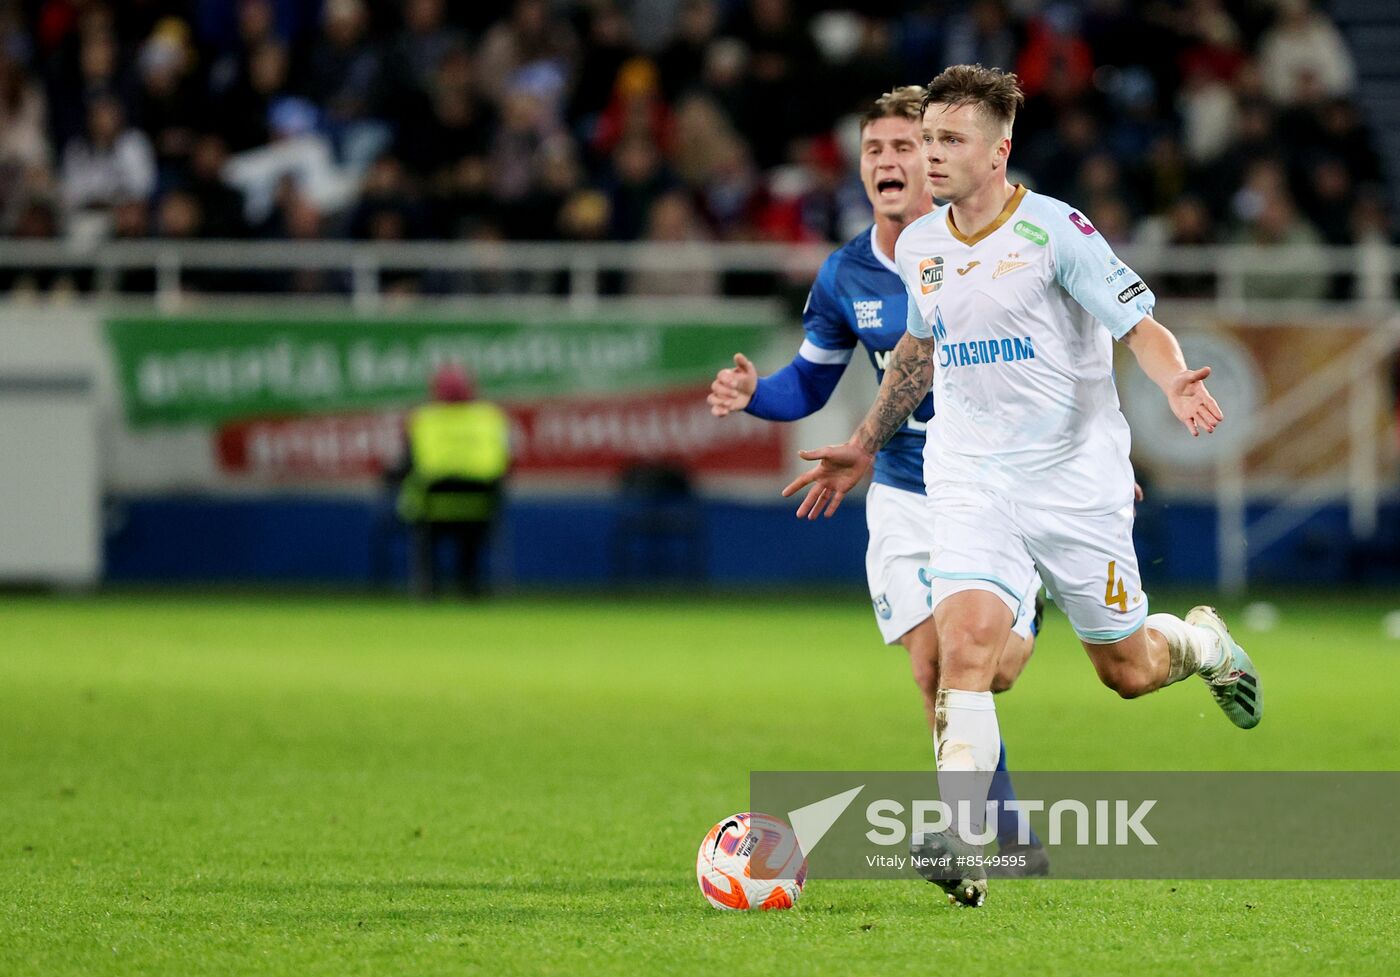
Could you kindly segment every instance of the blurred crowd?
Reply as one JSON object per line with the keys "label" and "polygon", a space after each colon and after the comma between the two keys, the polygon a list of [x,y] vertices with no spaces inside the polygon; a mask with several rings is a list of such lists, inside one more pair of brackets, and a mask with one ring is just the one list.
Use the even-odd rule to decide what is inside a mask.
{"label": "blurred crowd", "polygon": [[[924,83],[948,63],[977,62],[1018,71],[1029,100],[1016,125],[1012,176],[1075,204],[1114,242],[1347,243],[1393,239],[1381,163],[1354,96],[1355,66],[1337,26],[1308,0],[867,1],[859,6],[789,0],[155,0],[0,0],[0,230],[15,238],[159,238],[752,241],[840,241],[869,223],[869,209],[853,172],[858,114],[871,99],[899,84]],[[328,286],[315,275],[288,277],[279,287],[312,290]],[[413,291],[425,282],[407,274],[385,284]]]}

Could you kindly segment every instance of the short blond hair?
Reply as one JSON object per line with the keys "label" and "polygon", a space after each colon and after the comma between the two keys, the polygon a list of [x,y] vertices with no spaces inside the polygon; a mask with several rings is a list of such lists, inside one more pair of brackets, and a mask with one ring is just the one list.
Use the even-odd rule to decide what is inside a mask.
{"label": "short blond hair", "polygon": [[922,95],[920,113],[934,104],[956,107],[964,105],[975,105],[982,116],[997,127],[1004,137],[1010,137],[1017,112],[1024,104],[1025,99],[1016,74],[977,65],[953,65],[945,69],[929,83]]}
{"label": "short blond hair", "polygon": [[886,118],[897,118],[917,123],[922,119],[924,88],[916,85],[898,87],[882,95],[861,115],[860,126],[862,131],[873,122]]}

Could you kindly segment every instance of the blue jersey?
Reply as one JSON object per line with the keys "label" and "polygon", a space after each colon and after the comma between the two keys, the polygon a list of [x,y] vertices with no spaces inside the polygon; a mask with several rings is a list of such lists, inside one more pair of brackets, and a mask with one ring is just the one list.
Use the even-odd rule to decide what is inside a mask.
{"label": "blue jersey", "polygon": [[[821,266],[803,312],[804,342],[792,366],[779,375],[763,378],[747,411],[771,419],[791,419],[811,413],[825,403],[858,346],[862,346],[878,380],[882,380],[889,355],[906,331],[908,292],[892,261],[876,248],[873,226],[830,255]],[[873,481],[920,494],[924,494],[923,459],[926,425],[934,414],[931,394],[920,403],[909,420],[876,455]],[[799,388],[796,413],[791,403],[777,404],[780,393]],[[783,381],[794,369],[803,376],[796,387]]]}

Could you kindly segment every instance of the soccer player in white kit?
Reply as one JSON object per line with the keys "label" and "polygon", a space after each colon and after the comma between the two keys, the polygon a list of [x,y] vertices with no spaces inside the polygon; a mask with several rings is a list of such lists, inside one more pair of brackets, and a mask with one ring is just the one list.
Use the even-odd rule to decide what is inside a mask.
{"label": "soccer player in white kit", "polygon": [[[718,418],[742,411],[772,421],[792,421],[823,409],[849,364],[859,353],[882,378],[883,364],[906,331],[910,299],[893,260],[896,241],[906,226],[933,210],[921,149],[922,86],[903,86],[880,97],[861,118],[859,173],[872,208],[873,224],[823,261],[803,311],[804,342],[789,366],[763,378],[743,353],[734,354],[734,366],[718,371],[707,401]],[[866,561],[870,598],[884,642],[907,649],[915,681],[923,697],[931,730],[935,725],[939,654],[927,575],[931,511],[926,505],[923,460],[926,425],[936,407],[927,396],[877,454],[866,509],[869,538]],[[995,692],[1010,688],[1030,657],[1039,626],[1040,580],[1032,577],[992,681]],[[1047,874],[1048,860],[1037,838],[1019,841],[1019,818],[1003,807],[998,822],[1000,867],[1007,876]],[[1003,802],[1015,799],[1004,748],[1000,750],[991,796]]]}
{"label": "soccer player in white kit", "polygon": [[[936,412],[927,435],[924,470],[928,503],[935,511],[929,570],[940,657],[936,731],[939,774],[989,773],[997,762],[999,733],[989,682],[1031,575],[1037,572],[1079,636],[1102,682],[1128,699],[1199,674],[1232,723],[1250,729],[1262,717],[1262,690],[1256,668],[1211,607],[1195,607],[1184,620],[1167,613],[1149,614],[1132,540],[1133,494],[1129,431],[1113,385],[1111,340],[1124,341],[1192,436],[1212,432],[1224,416],[1203,384],[1210,368],[1188,369],[1174,336],[1152,317],[1154,295],[1077,209],[1006,180],[1012,125],[1023,98],[1015,76],[979,66],[948,67],[925,92],[922,135],[930,187],[944,204],[906,228],[896,244],[895,262],[910,295],[907,332],[893,352],[876,402],[848,443],[801,453],[820,464],[788,485],[785,496],[810,485],[798,516],[830,515],[870,468],[873,456],[933,386]],[[986,891],[985,873],[975,864],[932,878],[957,902],[980,906]],[[965,855],[968,844],[952,832],[916,841],[916,853]],[[982,810],[974,786],[971,811]]]}

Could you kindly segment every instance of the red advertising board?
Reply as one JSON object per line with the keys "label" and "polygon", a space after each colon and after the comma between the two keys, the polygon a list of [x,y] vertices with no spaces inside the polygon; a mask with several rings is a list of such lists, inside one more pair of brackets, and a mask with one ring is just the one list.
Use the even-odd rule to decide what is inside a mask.
{"label": "red advertising board", "polygon": [[[512,424],[514,471],[533,473],[614,473],[638,461],[673,461],[694,472],[746,474],[778,473],[782,470],[786,448],[785,427],[742,415],[716,420],[705,405],[706,384],[693,387],[611,396],[573,397],[503,404]],[[403,443],[403,411],[393,411],[251,420],[226,424],[215,431],[216,458],[226,473],[281,479],[352,479],[376,476],[399,458]]]}

